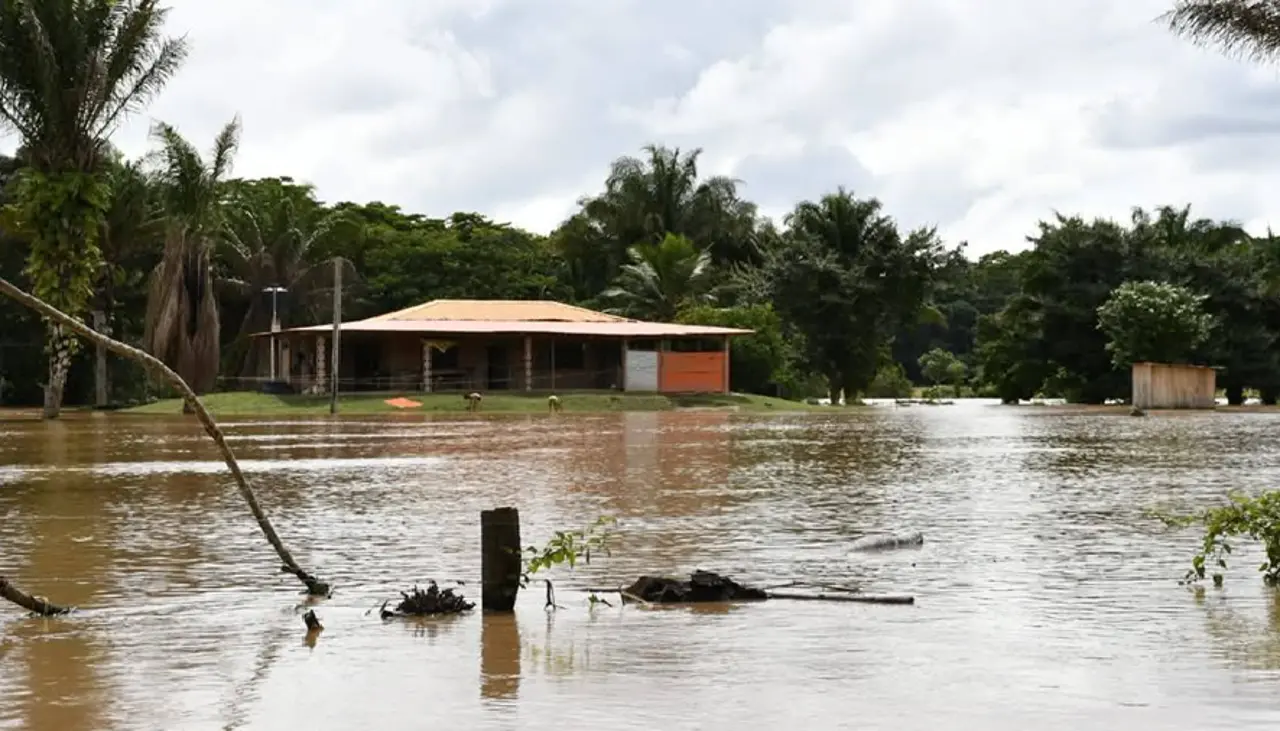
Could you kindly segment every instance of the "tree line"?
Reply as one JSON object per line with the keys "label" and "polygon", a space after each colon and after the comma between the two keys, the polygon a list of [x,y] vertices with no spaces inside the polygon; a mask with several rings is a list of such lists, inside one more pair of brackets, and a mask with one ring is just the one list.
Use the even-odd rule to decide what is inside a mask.
{"label": "tree line", "polygon": [[[166,9],[155,0],[23,0],[0,7],[0,120],[22,139],[14,155],[0,159],[0,277],[22,282],[54,306],[86,319],[96,311],[114,336],[143,346],[203,393],[218,387],[218,377],[257,374],[259,356],[248,336],[270,328],[272,287],[285,327],[327,322],[334,264],[347,271],[346,314],[358,318],[439,298],[554,299],[640,318],[751,328],[756,334],[733,344],[733,389],[798,397],[907,396],[918,383],[948,383],[957,390],[1011,401],[1042,395],[1093,403],[1128,396],[1127,363],[1144,359],[1188,360],[1222,366],[1220,380],[1234,402],[1250,387],[1272,402],[1280,391],[1280,364],[1270,352],[1280,332],[1280,255],[1276,237],[1250,235],[1235,224],[1194,218],[1186,208],[1135,209],[1127,222],[1054,215],[1040,224],[1023,252],[992,252],[972,261],[963,242],[949,247],[932,227],[905,228],[876,200],[842,188],[796,206],[779,222],[762,216],[734,179],[699,173],[700,152],[653,145],[613,161],[601,185],[550,235],[539,235],[470,211],[436,219],[381,202],[321,202],[312,187],[286,176],[245,180],[231,176],[240,134],[239,120],[230,120],[204,153],[170,124],[155,124],[151,153],[129,161],[110,145],[118,121],[144,107],[182,65],[187,41],[162,34]],[[0,304],[0,403],[42,403],[52,417],[64,401],[88,402],[93,385],[89,358],[56,328],[9,304]],[[114,365],[113,401],[140,398],[144,376]]]}

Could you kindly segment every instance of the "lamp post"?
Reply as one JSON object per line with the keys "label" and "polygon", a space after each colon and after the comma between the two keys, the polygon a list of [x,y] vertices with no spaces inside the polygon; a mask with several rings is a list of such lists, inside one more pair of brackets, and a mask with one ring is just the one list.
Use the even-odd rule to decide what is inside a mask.
{"label": "lamp post", "polygon": [[288,289],[278,286],[264,288],[262,292],[271,294],[272,309],[271,336],[270,371],[270,380],[275,381],[277,377],[277,363],[278,345],[276,333],[281,329],[278,317],[277,300],[278,293],[287,293]]}

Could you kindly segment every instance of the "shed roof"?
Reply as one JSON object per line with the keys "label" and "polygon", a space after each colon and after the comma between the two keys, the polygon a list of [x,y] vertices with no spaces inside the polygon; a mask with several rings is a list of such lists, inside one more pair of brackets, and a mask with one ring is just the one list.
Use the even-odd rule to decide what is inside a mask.
{"label": "shed roof", "polygon": [[[435,300],[420,305],[341,325],[342,332],[397,333],[413,333],[443,335],[507,335],[530,334],[590,337],[642,338],[721,336],[746,335],[753,331],[744,329],[648,322],[628,319],[558,302],[542,300]],[[285,329],[282,333],[319,333],[331,331],[332,324]]]}

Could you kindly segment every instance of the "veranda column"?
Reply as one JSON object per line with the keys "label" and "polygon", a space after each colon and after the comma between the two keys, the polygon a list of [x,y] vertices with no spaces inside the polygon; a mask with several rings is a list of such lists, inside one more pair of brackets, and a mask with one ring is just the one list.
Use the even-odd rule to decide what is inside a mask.
{"label": "veranda column", "polygon": [[315,378],[317,387],[323,391],[327,391],[329,386],[327,376],[326,337],[320,334],[316,339],[316,355]]}
{"label": "veranda column", "polygon": [[432,374],[431,355],[432,345],[429,340],[424,339],[422,342],[422,369],[423,375],[422,392],[431,392],[432,382]]}
{"label": "veranda column", "polygon": [[533,343],[531,335],[526,335],[524,339],[524,356],[525,390],[529,391],[533,390]]}
{"label": "veranda column", "polygon": [[730,336],[726,335],[724,338],[723,349],[723,393],[730,394]]}

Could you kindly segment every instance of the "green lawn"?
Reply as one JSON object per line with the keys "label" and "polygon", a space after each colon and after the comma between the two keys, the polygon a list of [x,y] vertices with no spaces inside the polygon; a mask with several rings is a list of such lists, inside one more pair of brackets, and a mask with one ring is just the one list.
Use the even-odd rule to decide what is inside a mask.
{"label": "green lawn", "polygon": [[[803,403],[763,396],[735,394],[675,395],[607,393],[572,393],[558,394],[564,411],[590,413],[625,411],[656,411],[696,408],[733,409],[748,411],[808,411],[817,408]],[[288,415],[328,414],[329,400],[327,396],[273,395],[251,392],[210,393],[202,398],[207,408],[217,416]],[[380,414],[430,412],[464,412],[467,404],[460,393],[349,394],[340,397],[339,414]],[[479,412],[510,413],[548,412],[547,394],[484,394]],[[181,412],[181,400],[169,399],[127,409],[122,413],[139,414],[175,414]],[[421,406],[402,409],[388,405],[385,400],[401,397],[420,402]]]}

